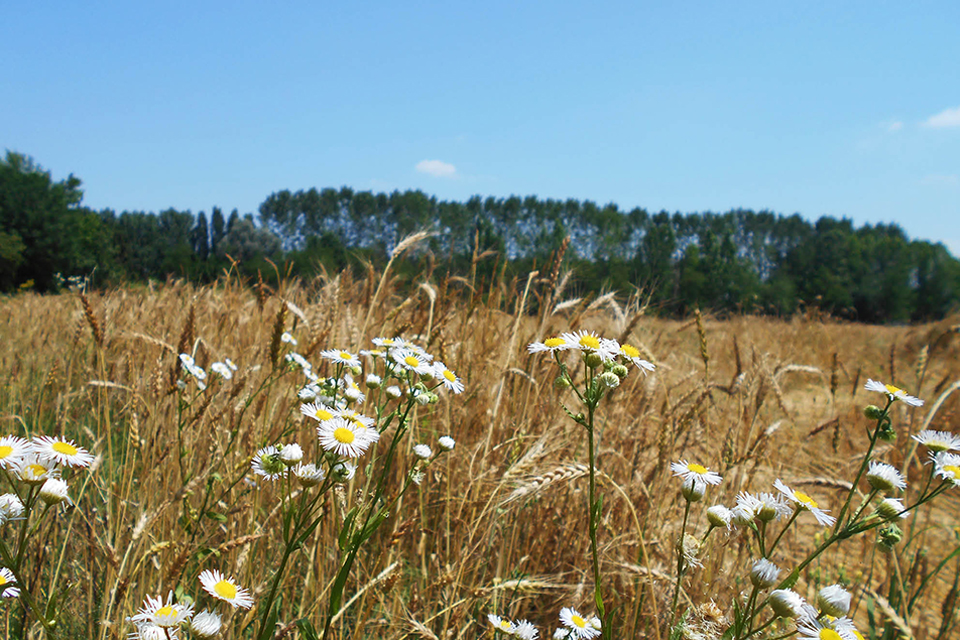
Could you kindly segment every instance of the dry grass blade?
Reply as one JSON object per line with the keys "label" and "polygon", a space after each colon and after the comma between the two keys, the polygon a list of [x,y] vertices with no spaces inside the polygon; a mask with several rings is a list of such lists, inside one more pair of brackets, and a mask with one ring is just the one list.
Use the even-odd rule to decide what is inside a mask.
{"label": "dry grass blade", "polygon": [[885,598],[868,587],[864,586],[863,591],[876,602],[878,607],[888,621],[893,624],[902,640],[913,640],[913,635],[909,626],[903,618],[899,615]]}

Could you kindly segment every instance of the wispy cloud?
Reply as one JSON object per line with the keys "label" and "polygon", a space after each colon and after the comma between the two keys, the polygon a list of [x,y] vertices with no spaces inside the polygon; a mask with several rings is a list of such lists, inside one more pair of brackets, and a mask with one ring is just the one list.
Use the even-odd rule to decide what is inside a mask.
{"label": "wispy cloud", "polygon": [[903,128],[903,121],[893,121],[886,123],[886,130],[891,133],[899,131]]}
{"label": "wispy cloud", "polygon": [[931,186],[948,186],[950,187],[960,185],[960,176],[953,174],[932,174],[925,176],[920,180],[921,184]]}
{"label": "wispy cloud", "polygon": [[960,106],[953,108],[948,108],[928,118],[923,124],[924,126],[934,128],[960,127]]}
{"label": "wispy cloud", "polygon": [[445,178],[450,178],[456,176],[456,167],[452,164],[437,160],[423,160],[415,165],[416,171],[436,177]]}

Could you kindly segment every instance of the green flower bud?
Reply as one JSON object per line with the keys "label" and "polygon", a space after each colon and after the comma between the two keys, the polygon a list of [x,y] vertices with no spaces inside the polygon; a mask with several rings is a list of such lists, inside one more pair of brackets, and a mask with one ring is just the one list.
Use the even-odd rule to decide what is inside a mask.
{"label": "green flower bud", "polygon": [[593,352],[589,352],[584,354],[583,359],[587,367],[594,369],[600,366],[603,362],[602,357],[598,354]]}
{"label": "green flower bud", "polygon": [[901,541],[903,534],[902,530],[896,524],[891,524],[879,530],[878,541],[879,548],[886,552],[892,551],[895,546]]}
{"label": "green flower bud", "polygon": [[607,371],[600,375],[599,378],[602,385],[607,388],[610,389],[616,388],[620,383],[620,379],[614,372]]}
{"label": "green flower bud", "polygon": [[628,375],[629,371],[627,367],[621,364],[617,364],[610,370],[622,380]]}
{"label": "green flower bud", "polygon": [[878,420],[882,417],[884,413],[882,409],[875,405],[868,405],[863,409],[863,413],[869,420]]}
{"label": "green flower bud", "polygon": [[350,369],[351,374],[356,377],[359,377],[362,373],[363,372],[362,367],[358,366],[351,366]]}
{"label": "green flower bud", "polygon": [[565,375],[561,375],[556,378],[554,382],[554,386],[558,389],[562,390],[570,387],[570,381]]}

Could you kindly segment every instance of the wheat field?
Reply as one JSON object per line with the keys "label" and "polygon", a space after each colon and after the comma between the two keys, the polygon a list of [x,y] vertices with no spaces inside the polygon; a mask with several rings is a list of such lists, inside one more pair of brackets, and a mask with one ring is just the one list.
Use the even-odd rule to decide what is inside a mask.
{"label": "wheat field", "polygon": [[[527,354],[526,344],[570,329],[587,329],[634,344],[658,368],[648,375],[633,373],[610,395],[598,417],[598,482],[605,499],[598,541],[608,603],[619,625],[615,637],[666,638],[682,500],[668,465],[677,459],[695,459],[723,474],[724,480],[692,514],[697,519],[712,502],[732,503],[740,490],[767,491],[776,477],[817,496],[822,506],[836,510],[865,446],[863,406],[877,400],[862,388],[868,377],[894,383],[927,400],[922,408],[895,407],[896,443],[881,443],[879,453],[912,480],[921,476],[924,460],[908,436],[924,427],[957,432],[960,337],[956,318],[925,326],[882,327],[838,322],[812,312],[788,319],[753,317],[659,319],[647,313],[642,292],[618,292],[583,300],[566,291],[562,272],[511,282],[482,283],[471,277],[435,278],[416,287],[371,270],[362,278],[347,272],[270,287],[229,277],[200,289],[182,281],[79,295],[21,295],[0,299],[0,435],[63,434],[98,456],[91,468],[70,473],[70,495],[75,505],[49,516],[26,540],[27,582],[42,603],[55,596],[59,623],[52,631],[32,622],[26,637],[126,638],[132,617],[149,594],[195,595],[200,571],[218,568],[249,587],[256,602],[266,595],[283,550],[277,487],[250,473],[251,458],[263,445],[296,440],[310,457],[318,448],[314,425],[300,413],[301,373],[283,361],[279,330],[296,336],[299,352],[319,368],[320,349],[367,349],[375,336],[398,336],[417,342],[457,371],[466,389],[418,412],[390,479],[398,487],[411,469],[413,444],[453,435],[457,447],[428,468],[421,485],[406,493],[357,559],[332,628],[332,638],[485,638],[488,612],[532,620],[547,638],[563,605],[590,608],[592,580],[584,512],[586,457],[581,429],[565,415],[551,362]],[[355,479],[330,494],[319,526],[294,555],[279,587],[280,605],[274,637],[304,638],[296,619],[322,620],[340,557],[337,536],[350,506],[368,492],[362,463]],[[841,544],[840,552],[807,567],[796,588],[804,594],[841,579],[853,586],[855,619],[865,628],[870,616],[884,618],[882,594],[894,568],[868,535]],[[714,538],[680,596],[702,620],[723,620],[743,590],[751,554],[744,538],[726,534]],[[927,554],[907,578],[916,584],[957,544],[960,496],[955,490],[913,522],[914,546]],[[944,615],[954,616],[953,568],[936,576],[922,606],[906,623],[916,639],[934,638]],[[235,375],[184,401],[177,389],[180,353],[190,353],[202,368],[228,357],[239,366]],[[786,537],[784,554],[800,556],[815,540],[816,523],[804,521]],[[246,637],[260,610],[231,611],[224,637]],[[16,609],[7,602],[0,614],[9,638]]]}

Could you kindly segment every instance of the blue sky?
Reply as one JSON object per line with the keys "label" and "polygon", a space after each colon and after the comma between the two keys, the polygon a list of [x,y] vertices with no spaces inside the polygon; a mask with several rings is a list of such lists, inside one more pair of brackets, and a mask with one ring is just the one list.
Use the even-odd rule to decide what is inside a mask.
{"label": "blue sky", "polygon": [[252,212],[274,190],[332,186],[385,191],[419,188],[442,199],[517,195],[586,199],[657,211],[722,211],[736,207],[851,218],[860,223],[898,222],[910,236],[939,241],[960,255],[960,8],[959,2],[524,3],[489,0],[483,3],[318,2],[189,2],[5,3],[0,28],[0,147],[27,153],[59,179],[72,172],[84,181],[87,206],[131,210],[236,208]]}

